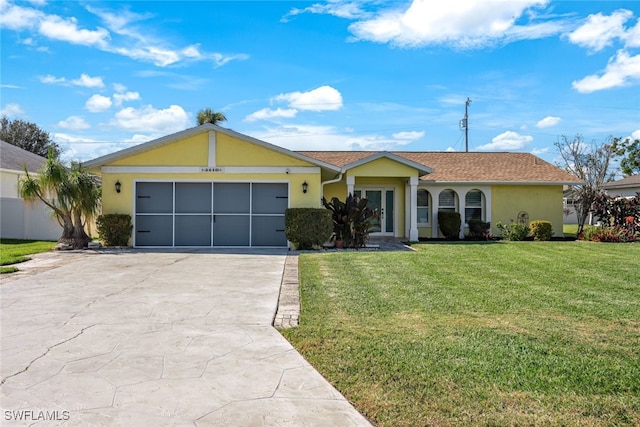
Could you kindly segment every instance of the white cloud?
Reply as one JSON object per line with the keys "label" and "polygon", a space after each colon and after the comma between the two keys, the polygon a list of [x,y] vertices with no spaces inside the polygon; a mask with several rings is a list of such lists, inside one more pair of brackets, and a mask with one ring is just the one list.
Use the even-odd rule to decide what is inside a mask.
{"label": "white cloud", "polygon": [[98,27],[96,30],[78,29],[77,19],[73,17],[66,19],[60,17],[56,15],[48,15],[39,21],[39,32],[43,35],[52,39],[66,41],[73,44],[103,47],[107,47],[107,41],[109,38],[109,33],[106,29]]}
{"label": "white cloud", "polygon": [[394,139],[398,140],[409,141],[414,141],[420,139],[425,135],[425,131],[402,131],[404,132],[399,132],[392,135]]}
{"label": "white cloud", "polygon": [[177,105],[172,105],[168,108],[159,110],[150,105],[144,107],[137,109],[130,107],[125,108],[117,112],[110,123],[119,128],[136,132],[145,132],[155,134],[167,134],[186,129],[191,124],[188,115],[182,107]]}
{"label": "white cloud", "polygon": [[52,75],[48,75],[39,77],[40,82],[46,84],[57,84],[66,82],[66,78],[62,77],[56,77]]}
{"label": "white cloud", "polygon": [[82,73],[80,78],[72,80],[71,82],[73,85],[85,87],[90,88],[101,88],[105,86],[103,81],[101,77],[92,77],[87,74]]}
{"label": "white cloud", "polygon": [[617,38],[624,38],[626,31],[624,25],[633,15],[633,12],[626,10],[618,10],[607,16],[600,13],[590,15],[584,24],[569,34],[569,40],[573,43],[589,49],[594,52],[599,51],[608,46],[610,46],[612,41]]}
{"label": "white cloud", "polygon": [[410,140],[402,139],[376,134],[355,135],[349,128],[346,134],[333,126],[324,126],[300,124],[298,125],[284,125],[277,127],[268,127],[261,132],[251,132],[251,134],[262,140],[293,150],[382,150],[393,151],[411,142]]}
{"label": "white cloud", "polygon": [[60,121],[57,125],[62,128],[72,130],[81,130],[88,129],[91,127],[82,117],[76,116],[70,116],[64,120]]}
{"label": "white cloud", "polygon": [[550,150],[549,147],[545,147],[543,148],[535,148],[531,150],[531,154],[533,154],[537,156],[549,153]]}
{"label": "white cloud", "polygon": [[589,75],[578,81],[574,81],[572,85],[579,93],[589,93],[601,90],[624,86],[635,80],[640,80],[640,54],[631,57],[626,50],[619,50],[615,57],[611,58],[604,71],[601,75]]}
{"label": "white cloud", "polygon": [[482,151],[509,151],[522,150],[527,144],[533,140],[533,137],[528,135],[521,135],[516,132],[511,131],[507,131],[491,139],[492,142],[478,147],[475,149]]}
{"label": "white cloud", "polygon": [[100,112],[109,109],[112,104],[111,98],[97,94],[95,94],[88,99],[85,104],[86,109],[92,112]]}
{"label": "white cloud", "polygon": [[340,92],[333,87],[325,85],[307,92],[299,92],[299,91],[278,95],[272,99],[277,102],[282,101],[288,102],[289,106],[301,110],[321,111],[338,110],[343,106],[342,96]]}
{"label": "white cloud", "polygon": [[291,17],[305,13],[320,14],[327,14],[341,18],[354,19],[367,14],[362,9],[360,4],[355,1],[350,1],[344,2],[336,0],[329,0],[329,2],[325,4],[317,3],[303,9],[294,8],[281,19],[281,22],[288,22],[290,16]]}
{"label": "white cloud", "polygon": [[628,137],[634,140],[636,139],[640,139],[640,129],[637,130],[631,133],[632,134]]}
{"label": "white cloud", "polygon": [[138,100],[140,99],[140,94],[137,92],[126,91],[128,92],[120,93],[115,93],[113,96],[114,104],[117,106],[121,106],[123,102]]}
{"label": "white cloud", "polygon": [[35,25],[44,15],[43,13],[35,9],[22,7],[9,3],[5,0],[0,2],[0,27],[15,30],[19,30],[29,28]]}
{"label": "white cloud", "polygon": [[270,120],[280,118],[294,118],[297,114],[298,110],[294,109],[284,109],[278,108],[274,110],[269,108],[264,108],[247,116],[244,120],[246,122],[254,122],[260,120]]}
{"label": "white cloud", "polygon": [[0,116],[15,117],[24,115],[24,111],[19,104],[13,103],[9,103],[4,106],[0,111]]}
{"label": "white cloud", "polygon": [[446,150],[446,152],[456,152],[457,150],[453,147],[449,146]]}
{"label": "white cloud", "polygon": [[127,87],[125,85],[118,83],[113,83],[113,85],[112,85],[115,92],[119,93],[123,93],[127,91]]}
{"label": "white cloud", "polygon": [[135,14],[125,10],[109,12],[88,5],[87,10],[101,18],[109,29],[97,26],[94,30],[82,28],[76,17],[64,17],[45,13],[34,8],[20,6],[0,0],[0,27],[14,30],[32,30],[50,39],[68,42],[74,44],[94,47],[104,51],[121,55],[140,61],[149,62],[162,67],[184,61],[211,61],[218,67],[234,60],[246,60],[249,56],[245,54],[227,54],[202,52],[197,44],[192,44],[185,47],[174,47],[165,40],[150,37],[151,32],[143,28],[134,27],[134,23],[150,18],[151,14]]}
{"label": "white cloud", "polygon": [[561,121],[561,117],[550,116],[548,116],[544,118],[537,122],[536,127],[541,128],[547,128],[555,126]]}
{"label": "white cloud", "polygon": [[537,24],[519,25],[515,22],[533,8],[545,6],[550,0],[492,1],[462,0],[446,2],[440,2],[429,0],[413,0],[409,7],[384,10],[373,18],[360,20],[350,25],[349,29],[357,39],[408,47],[416,47],[430,45],[448,45],[458,48],[480,48],[500,42],[544,37],[561,32],[563,25],[559,23],[548,22]]}
{"label": "white cloud", "polygon": [[625,42],[625,46],[630,47],[640,47],[640,17],[636,22],[635,26],[627,31],[623,37]]}

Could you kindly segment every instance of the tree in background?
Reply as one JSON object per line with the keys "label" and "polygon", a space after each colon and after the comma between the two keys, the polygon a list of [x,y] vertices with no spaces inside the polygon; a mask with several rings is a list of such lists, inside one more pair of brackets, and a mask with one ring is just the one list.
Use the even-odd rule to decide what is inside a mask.
{"label": "tree in background", "polygon": [[53,150],[54,155],[57,159],[60,153],[60,148],[56,143],[51,140],[49,133],[39,128],[36,124],[20,120],[10,120],[4,115],[0,120],[0,139],[6,142],[17,146],[23,149],[44,157],[48,157],[49,150]]}
{"label": "tree in background", "polygon": [[590,145],[584,143],[582,136],[578,134],[571,140],[564,136],[554,144],[557,148],[562,159],[562,164],[557,165],[581,180],[583,184],[572,186],[572,195],[578,223],[578,234],[582,233],[587,217],[595,199],[602,192],[602,185],[607,182],[613,180],[615,173],[611,171],[611,163],[617,155],[619,139],[610,138],[607,142],[598,145],[594,144]]}
{"label": "tree in background", "polygon": [[68,168],[58,161],[53,150],[51,150],[45,163],[36,176],[31,176],[25,168],[25,175],[19,182],[20,195],[26,200],[40,200],[52,210],[63,230],[58,243],[70,246],[75,249],[86,247],[91,238],[85,232],[86,221],[94,216],[100,205],[101,189],[97,179],[86,172],[77,163]]}
{"label": "tree in background", "polygon": [[197,124],[202,125],[206,123],[217,124],[227,120],[226,116],[220,112],[215,112],[209,108],[204,109],[200,110],[197,116]]}
{"label": "tree in background", "polygon": [[623,141],[616,141],[617,154],[623,157],[620,163],[620,165],[622,172],[625,176],[640,174],[640,139],[631,140],[631,138],[628,138]]}

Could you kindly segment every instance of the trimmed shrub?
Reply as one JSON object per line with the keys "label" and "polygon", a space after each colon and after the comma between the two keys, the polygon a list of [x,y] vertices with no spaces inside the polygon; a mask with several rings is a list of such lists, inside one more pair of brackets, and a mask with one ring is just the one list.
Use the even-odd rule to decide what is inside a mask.
{"label": "trimmed shrub", "polygon": [[535,220],[530,222],[529,226],[530,228],[530,235],[534,237],[535,240],[546,241],[551,240],[553,233],[552,223],[548,221],[542,220]]}
{"label": "trimmed shrub", "polygon": [[474,240],[488,240],[490,237],[490,230],[491,226],[490,222],[485,222],[481,220],[477,219],[468,219],[469,235],[469,239]]}
{"label": "trimmed shrub", "polygon": [[529,234],[529,228],[526,224],[510,222],[510,224],[504,225],[500,222],[496,222],[496,226],[500,231],[503,238],[507,240],[514,241],[522,241],[526,240]]}
{"label": "trimmed shrub", "polygon": [[309,249],[320,246],[325,242],[329,240],[333,231],[333,223],[331,214],[328,210],[319,208],[290,208],[285,211],[285,232],[286,238],[294,244],[297,249]]}
{"label": "trimmed shrub", "polygon": [[438,211],[438,223],[440,230],[444,236],[448,240],[458,240],[459,238],[461,222],[461,217],[458,212],[442,211]]}
{"label": "trimmed shrub", "polygon": [[99,215],[96,221],[96,227],[101,240],[105,246],[127,246],[133,228],[130,215],[126,214],[106,214],[102,215]]}

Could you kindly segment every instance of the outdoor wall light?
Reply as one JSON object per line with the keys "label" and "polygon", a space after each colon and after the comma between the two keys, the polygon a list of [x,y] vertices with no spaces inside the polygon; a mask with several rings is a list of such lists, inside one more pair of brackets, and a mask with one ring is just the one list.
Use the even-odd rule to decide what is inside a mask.
{"label": "outdoor wall light", "polygon": [[302,185],[303,193],[307,193],[308,187],[308,185],[306,181],[304,181]]}
{"label": "outdoor wall light", "polygon": [[116,192],[119,193],[121,192],[121,184],[119,180],[117,182],[116,180],[115,186]]}

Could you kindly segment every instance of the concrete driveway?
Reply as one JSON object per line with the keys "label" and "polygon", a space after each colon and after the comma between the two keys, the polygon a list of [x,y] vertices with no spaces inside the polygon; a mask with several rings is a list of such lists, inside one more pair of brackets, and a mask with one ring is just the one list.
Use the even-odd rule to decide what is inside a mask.
{"label": "concrete driveway", "polygon": [[130,251],[99,253],[86,251],[81,254],[57,254],[65,261],[63,265],[12,280],[3,280],[1,287],[1,425],[80,425],[155,426],[370,425],[365,419],[293,349],[291,345],[271,326],[276,307],[286,253],[282,251],[248,251],[237,253],[190,252],[184,253]]}

